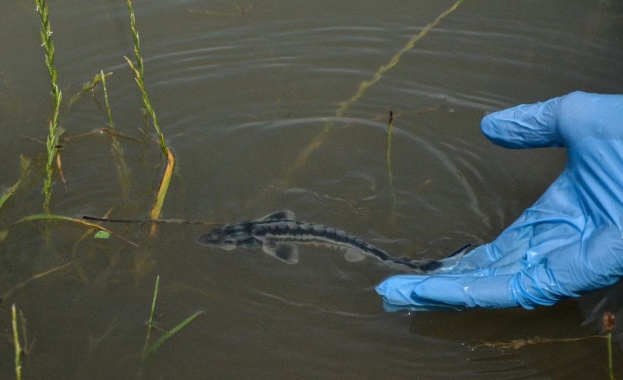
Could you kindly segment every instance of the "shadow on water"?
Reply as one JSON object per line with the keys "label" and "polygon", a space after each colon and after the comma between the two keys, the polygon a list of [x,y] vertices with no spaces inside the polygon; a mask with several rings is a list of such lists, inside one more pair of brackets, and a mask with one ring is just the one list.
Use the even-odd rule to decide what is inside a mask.
{"label": "shadow on water", "polygon": [[[299,218],[341,228],[400,257],[439,258],[467,243],[480,244],[492,240],[544,191],[565,164],[564,152],[558,150],[508,151],[493,146],[479,133],[479,120],[488,112],[519,103],[539,101],[572,91],[619,92],[622,86],[623,5],[617,1],[590,3],[576,1],[528,2],[466,1],[436,25],[339,116],[335,111],[454,2],[298,2],[275,0],[261,4],[138,1],[134,4],[145,63],[145,85],[177,163],[162,211],[163,218],[229,223],[291,208]],[[304,246],[299,265],[286,265],[259,251],[239,249],[228,252],[202,247],[194,242],[208,227],[170,223],[160,225],[157,237],[150,237],[152,225],[139,223],[102,225],[140,246],[101,236],[74,223],[29,221],[15,225],[0,246],[0,288],[4,297],[0,320],[10,341],[12,303],[22,311],[23,377],[127,378],[136,375],[141,358],[156,275],[161,277],[154,322],[156,334],[199,312],[204,314],[161,346],[143,372],[144,378],[239,377],[300,378],[483,378],[594,378],[606,375],[605,340],[593,337],[595,326],[581,326],[582,314],[575,300],[547,308],[417,313],[411,316],[384,313],[373,286],[396,271],[375,261],[347,262],[341,252]],[[86,93],[59,117],[65,133],[60,150],[64,180],[55,176],[51,209],[63,216],[75,218],[85,215],[147,220],[165,165],[131,71],[122,56],[134,56],[126,4],[104,0],[87,4],[64,0],[50,4],[59,84],[67,100],[98,73],[114,73],[105,79],[115,130],[130,138],[119,137],[129,181],[122,183],[110,133],[91,133],[109,127],[101,84]],[[41,186],[47,157],[43,153],[49,113],[49,85],[32,5],[18,1],[0,3],[3,16],[0,73],[1,186],[8,189],[21,178],[20,186],[0,210],[2,230],[18,219],[41,211]],[[0,378],[13,378],[14,346],[0,345]],[[394,109],[390,182],[386,162],[388,107]],[[332,131],[298,166],[301,154],[329,125]],[[623,373],[620,349],[615,350],[615,373]],[[20,169],[21,154],[29,160],[29,170]],[[522,347],[500,346],[510,342],[528,342]]]}

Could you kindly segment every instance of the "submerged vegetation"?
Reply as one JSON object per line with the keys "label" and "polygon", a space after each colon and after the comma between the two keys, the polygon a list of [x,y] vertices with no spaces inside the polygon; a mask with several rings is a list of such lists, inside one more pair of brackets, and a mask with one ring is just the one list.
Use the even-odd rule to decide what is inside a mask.
{"label": "submerged vegetation", "polygon": [[144,367],[160,347],[163,344],[176,333],[185,327],[198,317],[204,313],[201,311],[196,312],[169,331],[164,331],[164,333],[154,344],[150,346],[152,335],[152,331],[154,327],[154,318],[159,287],[160,276],[157,276],[154,291],[147,328],[146,339],[141,358],[141,369],[139,372],[139,378]]}
{"label": "submerged vegetation", "polygon": [[[51,114],[47,121],[48,127],[48,134],[45,142],[47,154],[43,187],[43,213],[26,215],[11,223],[0,231],[0,242],[6,239],[11,228],[26,222],[44,221],[46,225],[45,232],[47,239],[52,234],[49,223],[56,222],[68,222],[87,228],[87,233],[95,238],[105,238],[114,237],[131,246],[139,247],[138,244],[111,230],[96,223],[107,219],[103,218],[83,219],[68,216],[52,214],[51,203],[54,186],[55,167],[59,177],[65,183],[59,151],[64,130],[59,125],[62,97],[62,93],[59,87],[57,70],[55,66],[55,46],[53,42],[49,8],[45,0],[34,0],[41,24],[41,39],[51,85]],[[160,148],[166,160],[165,166],[150,214],[153,222],[151,232],[152,238],[157,232],[157,225],[161,222],[180,222],[159,219],[174,168],[175,158],[167,144],[145,87],[143,59],[140,50],[140,41],[131,0],[127,0],[130,23],[134,44],[135,61],[125,58],[133,73],[143,101],[143,105],[152,122],[157,135]],[[104,132],[111,136],[111,151],[114,158],[122,188],[123,198],[129,197],[129,170],[119,138],[129,138],[116,131],[113,121],[105,78],[113,74],[101,70],[91,81],[85,84],[80,92],[73,97],[66,107],[70,107],[84,94],[101,85],[103,89],[107,119],[107,127],[81,136],[66,137],[66,140]],[[203,312],[196,312],[169,331],[165,331],[163,336],[150,346],[152,331],[154,324],[154,315],[159,284],[159,276],[157,277],[150,317],[147,327],[147,335],[138,375],[140,376],[150,357],[171,337],[198,317]],[[15,352],[15,375],[18,380],[22,380],[23,358],[28,349],[26,341],[26,319],[13,303],[11,310],[13,341]],[[15,291],[35,281],[66,268],[73,267],[79,273],[85,272],[77,262],[67,262],[58,266],[33,276],[4,294],[0,301],[10,299]],[[22,178],[0,195],[0,210],[18,190],[23,181],[29,175],[31,164],[29,159],[21,156]]]}
{"label": "submerged vegetation", "polygon": [[[142,96],[143,104],[150,118],[158,136],[160,147],[167,161],[166,167],[159,187],[157,195],[150,214],[151,219],[158,219],[160,215],[168,189],[175,164],[175,158],[172,152],[167,145],[164,135],[161,130],[156,114],[152,105],[145,87],[143,59],[140,50],[140,41],[131,0],[127,0],[127,4],[130,16],[130,24],[132,32],[136,62],[134,63],[126,57],[125,58],[135,75],[135,80]],[[155,236],[157,229],[157,224],[152,224],[151,237]]]}
{"label": "submerged vegetation", "polygon": [[15,351],[15,371],[17,380],[22,380],[22,349],[20,341],[18,324],[16,307],[14,303],[12,306],[12,324],[13,334],[14,340],[13,340]]}
{"label": "submerged vegetation", "polygon": [[[423,38],[446,17],[451,14],[462,4],[464,0],[457,0],[452,6],[444,11],[434,20],[428,24],[417,34],[411,37],[403,47],[385,64],[379,67],[371,79],[361,82],[356,92],[349,100],[342,102],[335,112],[336,117],[343,117],[346,111],[361,98],[362,98],[369,88],[374,85],[382,79],[383,75],[393,68],[399,63],[402,56],[413,49],[419,41]],[[315,137],[299,154],[289,171],[289,177],[297,170],[306,165],[311,155],[321,146],[332,137],[336,129],[332,124],[327,123],[322,132]]]}

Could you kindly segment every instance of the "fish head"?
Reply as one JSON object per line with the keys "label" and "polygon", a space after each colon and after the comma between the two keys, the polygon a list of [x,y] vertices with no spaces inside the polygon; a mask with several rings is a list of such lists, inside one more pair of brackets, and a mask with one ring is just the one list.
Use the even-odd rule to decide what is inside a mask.
{"label": "fish head", "polygon": [[253,235],[251,222],[242,222],[244,223],[231,224],[216,228],[210,232],[200,237],[198,240],[199,244],[215,247],[229,251],[238,247],[245,248],[259,248],[261,245]]}

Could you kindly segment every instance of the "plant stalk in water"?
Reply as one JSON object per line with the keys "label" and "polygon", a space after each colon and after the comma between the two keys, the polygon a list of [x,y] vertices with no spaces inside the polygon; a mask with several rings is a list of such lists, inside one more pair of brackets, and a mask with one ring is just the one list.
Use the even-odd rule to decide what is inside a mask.
{"label": "plant stalk in water", "polygon": [[155,343],[149,348],[153,326],[153,322],[158,294],[159,286],[159,276],[157,276],[151,308],[149,321],[148,322],[146,339],[142,357],[142,364],[146,364],[149,359],[159,348],[159,347],[175,334],[186,326],[203,313],[203,311],[196,312],[169,331],[166,331],[164,335]]}
{"label": "plant stalk in water", "polygon": [[20,343],[18,326],[16,306],[13,303],[12,308],[12,323],[14,343],[15,353],[15,371],[17,380],[21,380],[22,376],[21,377],[22,369],[22,348]]}
{"label": "plant stalk in water", "polygon": [[52,31],[49,19],[49,11],[45,0],[35,0],[36,8],[41,20],[41,38],[45,52],[45,59],[49,74],[51,83],[52,95],[52,115],[49,121],[49,131],[46,143],[47,151],[46,174],[43,191],[44,191],[44,212],[50,213],[50,209],[51,193],[53,170],[52,166],[57,154],[59,134],[58,122],[62,95],[57,83],[57,72],[54,63],[55,48],[52,39]]}
{"label": "plant stalk in water", "polygon": [[395,190],[393,174],[392,169],[392,163],[391,159],[392,153],[393,122],[393,110],[390,106],[389,112],[388,127],[388,131],[386,153],[386,160],[388,175],[389,183],[392,199],[392,203],[390,217],[390,222],[395,224],[397,215],[395,212],[397,198]]}
{"label": "plant stalk in water", "polygon": [[167,155],[168,148],[163,134],[161,131],[158,120],[144,85],[144,70],[143,59],[140,50],[140,40],[137,28],[131,0],[127,0],[127,5],[130,15],[131,29],[133,37],[135,57],[136,59],[136,63],[134,63],[126,57],[125,58],[135,75],[135,80],[142,95],[142,99],[146,110],[150,116],[154,127],[158,135],[160,146],[165,156]]}
{"label": "plant stalk in water", "polygon": [[393,199],[396,200],[393,177],[391,161],[392,144],[393,128],[393,110],[391,106],[389,110],[388,131],[386,153],[386,159],[388,174],[389,182],[392,194]]}
{"label": "plant stalk in water", "polygon": [[143,356],[144,356],[147,348],[147,345],[151,337],[151,333],[153,326],[153,322],[155,311],[156,303],[158,295],[159,285],[159,278],[160,280],[159,274],[156,279],[154,290],[154,294],[153,297],[150,311],[150,315],[147,327],[147,331],[145,348]]}
{"label": "plant stalk in water", "polygon": [[[457,0],[452,6],[444,11],[434,20],[428,24],[416,35],[412,36],[410,40],[385,64],[378,69],[371,79],[361,82],[357,91],[349,100],[342,102],[336,112],[336,117],[343,117],[344,113],[365,94],[368,89],[375,84],[380,81],[384,74],[398,64],[402,56],[414,48],[417,42],[423,38],[447,16],[454,12],[464,0]],[[288,178],[295,172],[294,171],[304,166],[313,152],[317,149],[335,132],[335,128],[331,123],[327,123],[323,131],[316,135],[310,143],[306,147],[302,149],[294,163],[288,171]]]}
{"label": "plant stalk in water", "polygon": [[615,315],[611,312],[605,312],[602,317],[602,328],[606,334],[607,340],[608,364],[609,374],[609,378],[613,380],[615,379],[613,367],[612,337],[612,332],[614,331],[616,324],[615,319]]}
{"label": "plant stalk in water", "polygon": [[[144,83],[144,68],[142,56],[140,50],[140,40],[136,24],[131,0],[127,0],[127,4],[130,15],[131,27],[134,44],[134,49],[136,60],[136,64],[126,57],[125,58],[135,75],[135,80],[141,93],[144,106],[151,118],[155,129],[159,137],[160,147],[167,160],[167,166],[166,166],[150,216],[153,219],[159,219],[161,211],[168,189],[175,164],[175,157],[167,145],[163,134],[160,128],[156,114],[150,101]],[[150,235],[155,236],[157,232],[157,225],[153,224]]]}
{"label": "plant stalk in water", "polygon": [[[129,188],[130,184],[129,175],[129,170],[124,157],[124,152],[119,142],[119,139],[113,133],[112,138],[112,144],[111,148],[116,162],[118,176],[122,186],[122,196],[125,200],[129,198]],[[111,110],[106,83],[106,76],[102,70],[99,75],[101,79],[108,121],[108,128],[115,133],[115,127],[113,122]]]}

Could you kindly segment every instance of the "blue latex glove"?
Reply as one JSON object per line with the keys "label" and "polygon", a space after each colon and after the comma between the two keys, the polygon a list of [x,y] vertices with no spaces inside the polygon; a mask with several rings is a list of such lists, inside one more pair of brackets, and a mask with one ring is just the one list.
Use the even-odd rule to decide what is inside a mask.
{"label": "blue latex glove", "polygon": [[463,257],[457,264],[443,272],[430,275],[398,275],[385,280],[376,289],[387,303],[400,307],[422,309],[438,306],[495,308],[520,306],[532,309],[538,305],[551,305],[565,297],[575,297],[616,283],[623,275],[623,95],[600,95],[575,92],[568,95],[532,105],[524,105],[487,115],[481,122],[482,132],[496,144],[509,148],[566,147],[568,156],[567,166],[562,173],[533,206],[528,209],[492,243],[478,247]]}

